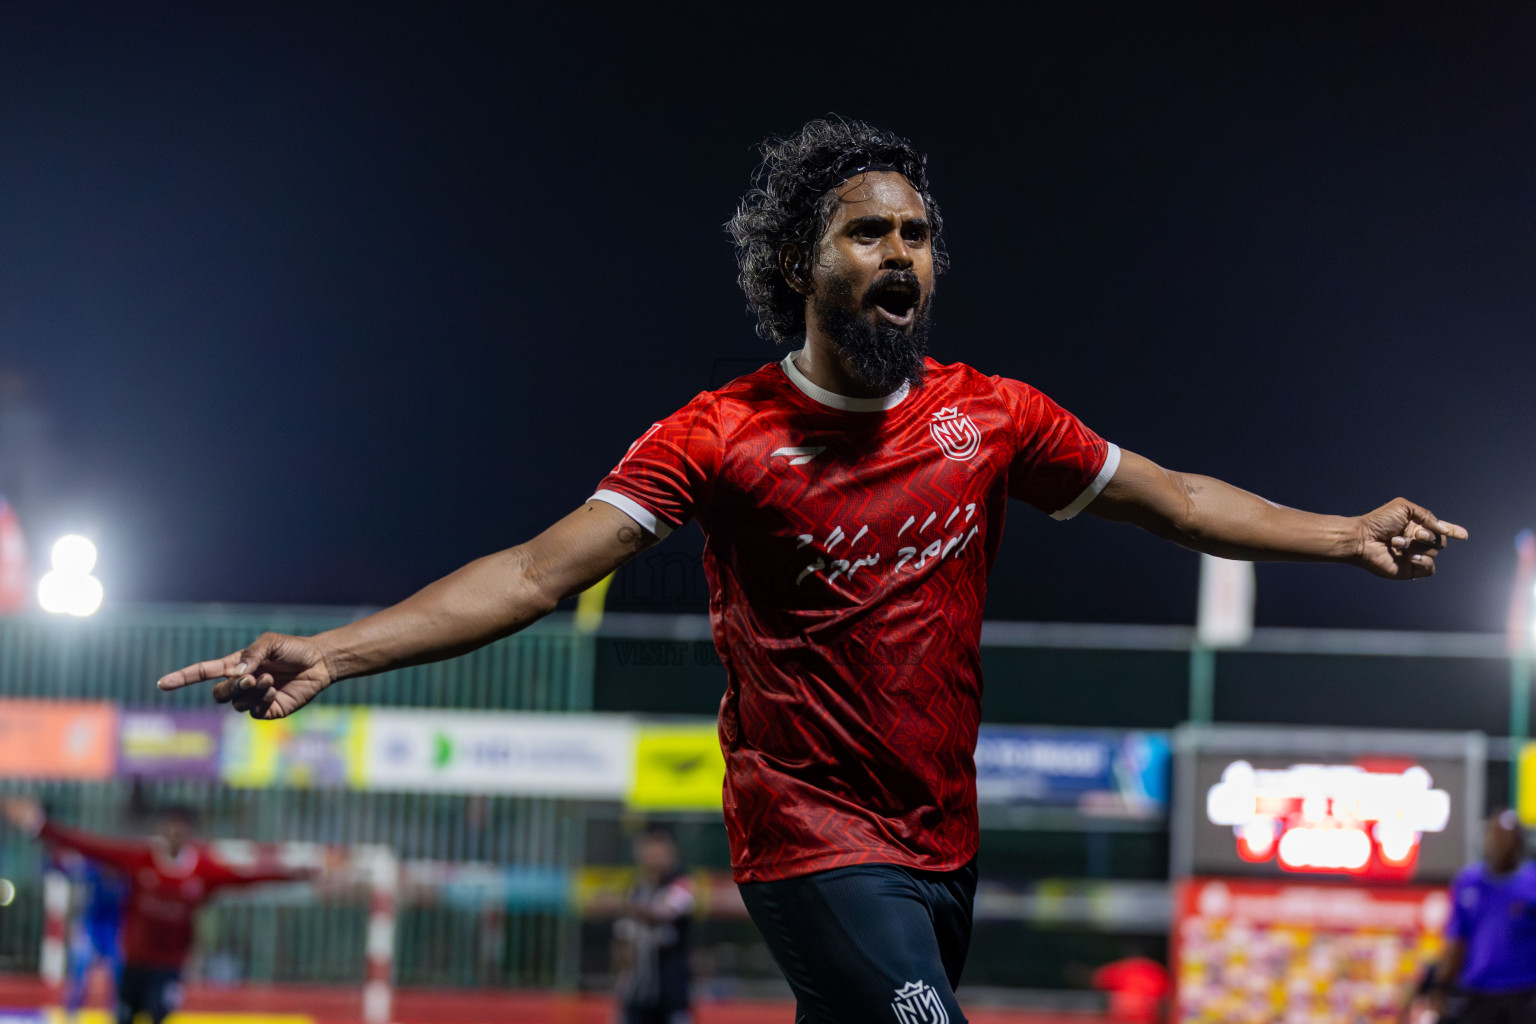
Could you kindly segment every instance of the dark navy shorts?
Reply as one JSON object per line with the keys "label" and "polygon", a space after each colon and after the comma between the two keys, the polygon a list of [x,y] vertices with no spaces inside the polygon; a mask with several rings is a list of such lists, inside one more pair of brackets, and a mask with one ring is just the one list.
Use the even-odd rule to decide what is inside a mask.
{"label": "dark navy shorts", "polygon": [[743,884],[739,887],[748,911],[796,996],[798,1024],[966,1024],[954,993],[969,948],[977,874],[974,862],[951,872],[924,872],[891,865],[864,865],[830,870],[784,880]]}
{"label": "dark navy shorts", "polygon": [[181,980],[179,971],[125,965],[119,972],[117,991],[117,1019],[120,1024],[131,1024],[139,1013],[147,1015],[151,1024],[159,1024],[181,1004]]}

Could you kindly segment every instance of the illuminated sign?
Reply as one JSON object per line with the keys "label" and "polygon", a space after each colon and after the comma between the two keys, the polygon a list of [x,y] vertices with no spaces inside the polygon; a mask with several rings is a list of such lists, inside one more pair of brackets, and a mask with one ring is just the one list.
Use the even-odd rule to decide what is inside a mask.
{"label": "illuminated sign", "polygon": [[1206,794],[1206,817],[1211,824],[1233,828],[1238,855],[1248,863],[1275,862],[1283,871],[1324,872],[1405,878],[1414,871],[1423,834],[1444,832],[1450,822],[1450,794],[1434,786],[1430,773],[1418,764],[1296,764],[1280,769],[1256,768],[1244,759],[1230,762]]}

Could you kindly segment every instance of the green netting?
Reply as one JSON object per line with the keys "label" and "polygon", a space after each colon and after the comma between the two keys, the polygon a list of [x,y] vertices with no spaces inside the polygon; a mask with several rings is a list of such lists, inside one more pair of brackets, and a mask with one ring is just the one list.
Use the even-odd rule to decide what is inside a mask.
{"label": "green netting", "polygon": [[[308,635],[338,626],[356,616],[327,611],[274,610],[231,612],[118,611],[83,620],[54,617],[0,618],[0,697],[109,700],[128,706],[200,706],[209,700],[198,688],[161,695],[153,685],[158,676],[192,662],[222,656],[243,647],[266,629]],[[346,682],[323,698],[353,704],[558,711],[585,710],[591,707],[591,638],[566,627],[541,625],[460,658]]]}

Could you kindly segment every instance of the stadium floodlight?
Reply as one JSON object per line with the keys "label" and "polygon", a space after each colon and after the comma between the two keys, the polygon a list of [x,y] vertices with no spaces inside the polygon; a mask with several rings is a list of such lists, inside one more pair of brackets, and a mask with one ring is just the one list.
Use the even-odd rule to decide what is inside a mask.
{"label": "stadium floodlight", "polygon": [[59,539],[52,548],[52,570],[39,581],[38,596],[40,605],[50,613],[85,617],[95,613],[101,605],[104,594],[102,585],[91,573],[97,559],[97,549],[89,539],[78,535],[68,535]]}
{"label": "stadium floodlight", "polygon": [[99,609],[104,595],[100,582],[88,574],[70,574],[53,571],[44,575],[39,585],[38,595],[40,604],[46,611],[57,614],[68,614],[80,617],[89,616]]}
{"label": "stadium floodlight", "polygon": [[96,546],[88,538],[78,535],[66,535],[58,540],[52,548],[51,559],[53,569],[61,573],[85,575],[89,574],[95,566],[98,554]]}

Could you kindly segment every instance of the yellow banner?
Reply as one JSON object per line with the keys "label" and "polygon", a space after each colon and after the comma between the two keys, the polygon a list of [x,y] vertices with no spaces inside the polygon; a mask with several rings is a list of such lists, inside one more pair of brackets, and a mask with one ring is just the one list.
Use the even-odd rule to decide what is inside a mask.
{"label": "yellow banner", "polygon": [[635,781],[627,805],[636,810],[718,810],[722,808],[722,790],[725,767],[715,724],[711,723],[642,725],[639,730]]}
{"label": "yellow banner", "polygon": [[1517,811],[1520,822],[1526,827],[1536,827],[1536,743],[1525,743],[1519,754],[1518,788]]}

